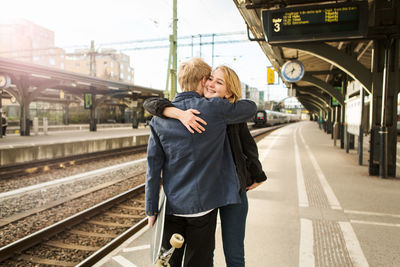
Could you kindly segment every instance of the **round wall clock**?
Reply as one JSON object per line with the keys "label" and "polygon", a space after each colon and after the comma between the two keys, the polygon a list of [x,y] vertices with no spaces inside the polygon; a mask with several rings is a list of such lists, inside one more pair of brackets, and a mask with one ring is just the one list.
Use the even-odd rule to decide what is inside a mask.
{"label": "round wall clock", "polygon": [[281,71],[284,80],[288,82],[295,82],[299,81],[303,78],[305,71],[303,64],[299,61],[295,60],[290,60],[283,64]]}
{"label": "round wall clock", "polygon": [[2,74],[0,74],[0,89],[3,89],[9,87],[11,82],[10,77],[6,75]]}

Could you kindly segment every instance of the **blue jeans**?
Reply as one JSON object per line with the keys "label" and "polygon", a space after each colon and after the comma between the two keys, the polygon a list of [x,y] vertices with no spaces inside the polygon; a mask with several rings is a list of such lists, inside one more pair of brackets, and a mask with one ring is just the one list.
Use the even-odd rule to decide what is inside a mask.
{"label": "blue jeans", "polygon": [[246,191],[240,194],[241,199],[241,203],[237,204],[229,205],[219,208],[221,223],[222,236],[225,259],[227,267],[241,267],[245,266],[244,249],[244,241],[245,235],[246,221],[248,210],[248,201]]}

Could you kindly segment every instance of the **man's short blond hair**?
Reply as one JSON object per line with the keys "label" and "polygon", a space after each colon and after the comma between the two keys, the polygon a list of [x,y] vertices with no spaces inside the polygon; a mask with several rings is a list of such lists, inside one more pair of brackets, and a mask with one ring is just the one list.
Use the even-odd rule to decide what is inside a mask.
{"label": "man's short blond hair", "polygon": [[211,67],[205,62],[200,58],[193,58],[180,64],[178,71],[178,81],[182,91],[196,91],[199,83],[204,77],[208,78],[211,72]]}

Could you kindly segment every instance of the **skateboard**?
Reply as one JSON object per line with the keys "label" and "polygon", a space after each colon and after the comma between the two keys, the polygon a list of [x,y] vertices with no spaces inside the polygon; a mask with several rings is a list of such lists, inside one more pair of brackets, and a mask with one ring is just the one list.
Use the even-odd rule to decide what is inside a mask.
{"label": "skateboard", "polygon": [[172,247],[168,250],[162,247],[162,243],[164,231],[165,212],[166,206],[166,197],[162,187],[160,191],[159,204],[159,213],[154,224],[152,228],[151,245],[150,243],[151,259],[152,263],[159,267],[164,267],[162,266],[168,267],[170,266],[168,262],[172,255],[175,249],[181,248],[184,242],[184,239],[182,235],[176,233],[171,236],[170,243]]}

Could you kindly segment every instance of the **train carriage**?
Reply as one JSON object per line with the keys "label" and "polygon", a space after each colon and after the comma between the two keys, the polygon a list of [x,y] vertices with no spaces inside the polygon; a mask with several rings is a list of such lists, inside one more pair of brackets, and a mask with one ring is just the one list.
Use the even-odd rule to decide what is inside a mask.
{"label": "train carriage", "polygon": [[280,124],[298,121],[299,119],[297,114],[289,114],[275,111],[267,110],[258,110],[254,118],[254,122],[256,127],[272,126]]}

